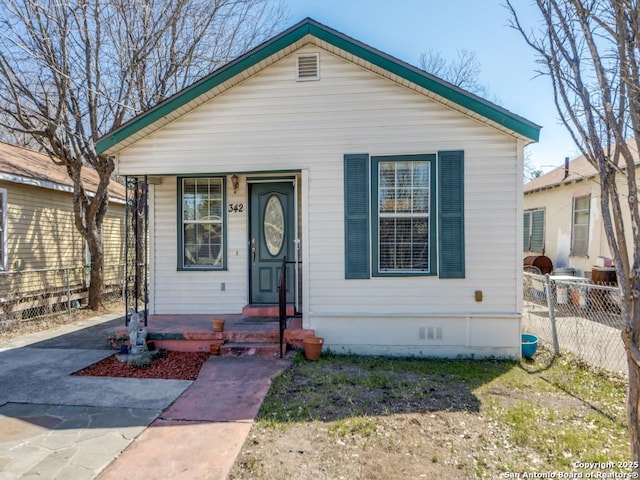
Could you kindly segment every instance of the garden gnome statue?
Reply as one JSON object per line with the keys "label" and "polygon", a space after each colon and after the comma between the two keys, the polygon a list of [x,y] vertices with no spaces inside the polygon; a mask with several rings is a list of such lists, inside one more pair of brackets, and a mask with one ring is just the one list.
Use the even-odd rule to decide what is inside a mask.
{"label": "garden gnome statue", "polygon": [[130,353],[135,355],[143,352],[146,348],[146,344],[147,328],[143,326],[140,326],[140,314],[131,306],[129,310],[130,319],[128,328],[130,345]]}

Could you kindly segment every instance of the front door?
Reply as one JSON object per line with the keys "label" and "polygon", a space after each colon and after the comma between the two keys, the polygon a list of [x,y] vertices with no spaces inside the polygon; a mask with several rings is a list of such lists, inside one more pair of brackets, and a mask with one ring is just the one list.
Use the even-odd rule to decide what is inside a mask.
{"label": "front door", "polygon": [[[295,236],[294,207],[294,188],[292,183],[255,183],[250,186],[250,302],[254,304],[278,304],[278,287],[282,261],[285,255],[288,261],[294,261],[294,240]],[[294,269],[292,264],[287,264],[287,302],[293,302]]]}

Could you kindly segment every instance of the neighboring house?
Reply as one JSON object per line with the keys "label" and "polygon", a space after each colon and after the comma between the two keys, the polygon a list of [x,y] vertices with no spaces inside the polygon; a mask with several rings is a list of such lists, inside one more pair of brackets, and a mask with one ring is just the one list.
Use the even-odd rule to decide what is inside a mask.
{"label": "neighboring house", "polygon": [[[2,232],[2,239],[0,251],[0,272],[5,272],[0,287],[0,301],[7,302],[6,292],[10,291],[12,299],[29,294],[42,294],[44,289],[58,288],[58,284],[63,275],[59,273],[28,275],[27,271],[57,269],[64,267],[81,267],[89,262],[85,243],[75,226],[74,219],[71,181],[63,167],[56,166],[47,155],[24,148],[0,142],[0,209]],[[105,264],[118,264],[124,262],[124,207],[125,191],[124,186],[112,181],[109,188],[111,202],[104,224]],[[89,192],[97,186],[98,175],[87,167],[83,172],[83,181]],[[83,276],[81,268],[75,270],[75,275]],[[76,278],[76,283],[85,281]]]}
{"label": "neighboring house", "polygon": [[124,125],[97,142],[98,151],[116,156],[120,176],[148,176],[150,185],[150,314],[240,313],[246,304],[276,304],[278,275],[283,256],[301,262],[290,266],[289,300],[302,314],[303,327],[313,329],[333,351],[373,354],[436,356],[477,355],[520,356],[522,193],[523,146],[538,139],[538,126],[510,112],[316,22],[308,18]]}
{"label": "neighboring house", "polygon": [[[524,185],[524,215],[523,246],[524,256],[545,255],[551,259],[555,269],[561,268],[572,269],[576,275],[590,278],[593,267],[609,267],[612,256],[606,237],[602,217],[600,187],[596,169],[588,162],[583,155],[571,161],[567,159],[564,166],[559,167]],[[627,186],[623,176],[618,175],[618,190],[624,197],[627,190]],[[629,216],[628,204],[623,198],[620,202],[623,214]],[[627,244],[631,245],[632,233],[630,228],[626,233]],[[634,142],[629,142],[630,148],[637,154]]]}

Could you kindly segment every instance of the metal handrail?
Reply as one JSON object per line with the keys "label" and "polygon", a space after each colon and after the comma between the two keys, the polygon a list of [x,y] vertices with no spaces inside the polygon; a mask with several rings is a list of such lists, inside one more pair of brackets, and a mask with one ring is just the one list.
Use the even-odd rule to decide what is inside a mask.
{"label": "metal handrail", "polygon": [[283,357],[284,331],[286,327],[286,292],[287,278],[286,269],[287,261],[285,256],[282,261],[281,271],[278,288],[279,290],[278,300],[279,312],[279,331],[280,353],[280,358],[284,358]]}

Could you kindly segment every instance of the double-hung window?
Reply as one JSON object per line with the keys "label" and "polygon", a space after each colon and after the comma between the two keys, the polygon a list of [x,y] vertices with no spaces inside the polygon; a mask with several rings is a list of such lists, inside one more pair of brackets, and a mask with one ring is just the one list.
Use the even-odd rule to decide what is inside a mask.
{"label": "double-hung window", "polygon": [[192,269],[223,269],[225,265],[224,253],[225,249],[224,214],[224,179],[219,177],[194,177],[192,178],[179,178],[178,182],[179,198],[179,239],[178,268],[187,270]]}
{"label": "double-hung window", "polygon": [[589,225],[590,209],[590,195],[575,197],[573,201],[572,232],[571,247],[571,255],[578,256],[588,256]]}
{"label": "double-hung window", "polygon": [[393,157],[373,157],[373,212],[377,220],[373,223],[374,275],[397,274],[429,274],[432,270],[431,260],[432,248],[432,209],[431,201],[433,188],[432,181],[432,170],[436,155],[413,155]]}
{"label": "double-hung window", "polygon": [[464,151],[442,151],[435,154],[426,154],[371,157],[367,154],[347,154],[344,158],[345,246],[345,279],[365,279],[378,276],[416,276],[437,275],[441,278],[465,278],[464,203]]}

